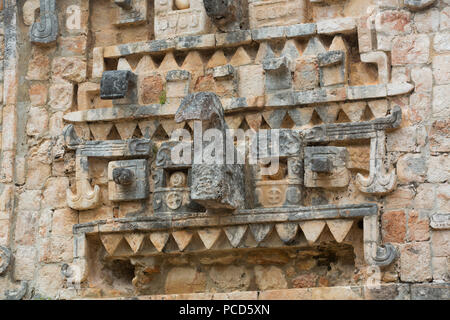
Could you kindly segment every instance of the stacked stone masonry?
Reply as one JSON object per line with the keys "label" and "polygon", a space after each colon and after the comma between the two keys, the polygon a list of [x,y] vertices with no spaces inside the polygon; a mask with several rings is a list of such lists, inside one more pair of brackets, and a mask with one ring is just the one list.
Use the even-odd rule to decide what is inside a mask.
{"label": "stacked stone masonry", "polygon": [[[135,299],[449,299],[450,285],[450,107],[450,0],[102,0],[4,0],[0,10],[0,299]],[[214,150],[215,163],[196,162],[209,148],[208,141],[194,142],[198,132],[213,132],[215,137],[225,137],[230,130],[254,134],[248,144],[233,143]],[[278,144],[278,170],[267,174],[268,149]],[[267,149],[255,151],[261,162],[250,162],[254,145],[269,135]],[[179,163],[173,160],[173,150],[182,150],[187,162]],[[236,164],[225,161],[230,154],[246,161]],[[190,138],[171,139],[182,129]]]}

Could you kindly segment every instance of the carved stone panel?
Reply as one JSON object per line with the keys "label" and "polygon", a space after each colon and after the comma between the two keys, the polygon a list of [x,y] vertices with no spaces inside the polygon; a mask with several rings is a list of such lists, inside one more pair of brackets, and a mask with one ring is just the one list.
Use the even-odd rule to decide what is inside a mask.
{"label": "carved stone panel", "polygon": [[47,45],[52,43],[56,41],[58,34],[58,18],[56,12],[56,7],[55,0],[40,0],[40,21],[33,23],[33,24],[30,30],[30,39],[32,43],[39,44]]}
{"label": "carved stone panel", "polygon": [[208,18],[203,4],[203,0],[187,0],[188,6],[181,2],[185,2],[187,1],[165,0],[155,0],[155,20],[154,24],[155,28],[155,35],[156,39],[164,39],[172,37],[205,34],[209,32],[211,23],[209,18]]}
{"label": "carved stone panel", "polygon": [[220,208],[235,209],[241,206],[244,201],[244,192],[243,188],[244,184],[243,170],[242,166],[238,165],[197,164],[194,164],[192,168],[192,179],[191,198],[195,201],[203,205],[207,208]]}
{"label": "carved stone panel", "polygon": [[295,24],[304,23],[306,20],[306,0],[249,0],[249,16],[251,29],[269,26],[277,26]]}
{"label": "carved stone panel", "polygon": [[341,187],[345,187],[349,184],[350,178],[350,174],[346,166],[348,159],[348,153],[345,147],[307,147],[305,150],[305,186],[308,187],[336,188]]}
{"label": "carved stone panel", "polygon": [[114,161],[109,163],[108,170],[108,182],[109,200],[114,201],[127,201],[142,200],[147,198],[149,194],[148,173],[148,160],[134,160]]}
{"label": "carved stone panel", "polygon": [[248,13],[247,12],[247,7],[244,0],[203,0],[207,14],[218,29],[224,32],[228,32],[240,30],[241,26],[245,24]]}

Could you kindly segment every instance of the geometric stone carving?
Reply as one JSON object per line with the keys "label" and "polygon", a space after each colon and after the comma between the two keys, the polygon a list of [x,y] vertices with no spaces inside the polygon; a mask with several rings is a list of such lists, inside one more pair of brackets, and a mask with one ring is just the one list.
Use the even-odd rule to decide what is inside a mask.
{"label": "geometric stone carving", "polygon": [[109,162],[108,171],[109,200],[114,201],[127,201],[142,200],[147,198],[149,194],[148,173],[148,160],[126,160],[120,161]]}
{"label": "geometric stone carving", "polygon": [[247,6],[245,6],[242,0],[203,0],[205,8],[207,14],[218,29],[223,32],[229,32],[236,31],[240,30],[241,26],[245,21],[244,20],[247,14]]}
{"label": "geometric stone carving", "polygon": [[395,169],[391,169],[388,173],[385,167],[384,160],[386,156],[386,148],[385,131],[376,131],[376,137],[371,139],[370,166],[370,172],[368,177],[358,174],[356,178],[356,182],[359,189],[361,192],[377,195],[381,195],[389,193],[395,189],[397,180]]}
{"label": "geometric stone carving", "polygon": [[246,225],[242,226],[236,226],[228,227],[224,228],[225,233],[232,246],[235,248],[238,247],[242,240],[242,239],[246,232],[248,227]]}
{"label": "geometric stone carving", "polygon": [[296,236],[298,231],[299,225],[296,223],[284,223],[282,224],[276,224],[276,230],[281,240],[286,244],[288,244],[292,242]]}
{"label": "geometric stone carving", "polygon": [[367,63],[373,63],[377,64],[378,68],[378,77],[379,83],[389,83],[390,79],[390,71],[391,67],[389,63],[388,57],[386,53],[382,51],[376,51],[378,52],[373,52],[361,53],[360,58],[361,56],[361,61]]}
{"label": "geometric stone carving", "polygon": [[103,245],[107,252],[111,255],[113,255],[117,248],[123,238],[124,237],[120,234],[109,234],[105,235],[101,235],[100,237]]}
{"label": "geometric stone carving", "polygon": [[257,243],[259,243],[266,239],[267,237],[273,229],[273,224],[254,224],[250,225],[250,230],[253,236]]}
{"label": "geometric stone carving", "polygon": [[435,1],[436,0],[405,0],[404,3],[409,9],[416,11],[422,10],[432,5]]}
{"label": "geometric stone carving", "polygon": [[211,23],[209,18],[208,18],[203,4],[203,0],[188,0],[189,6],[183,5],[185,1],[165,0],[155,0],[155,19],[154,24],[155,36],[156,40],[170,38],[178,36],[186,36],[191,35],[206,34],[209,32]]}
{"label": "geometric stone carving", "polygon": [[299,224],[307,240],[310,244],[314,243],[319,237],[323,230],[327,222],[320,220],[316,221],[310,221],[300,222]]}
{"label": "geometric stone carving", "polygon": [[153,232],[155,233],[151,233],[149,237],[152,243],[158,251],[158,252],[162,252],[162,251],[167,243],[167,242],[169,238],[170,234],[166,232]]}
{"label": "geometric stone carving", "polygon": [[444,214],[435,214],[431,216],[430,220],[430,224],[433,229],[450,229],[450,214],[448,213]]}
{"label": "geometric stone carving", "polygon": [[306,19],[307,1],[303,0],[250,0],[249,3],[249,10],[250,28],[255,29],[268,26],[278,26],[296,24],[304,23]]}
{"label": "geometric stone carving", "polygon": [[308,130],[305,135],[305,139],[307,143],[340,141],[364,139],[370,139],[376,137],[377,132],[389,129],[393,129],[400,126],[402,119],[402,111],[399,106],[395,106],[388,117],[378,118],[371,121],[352,123],[343,123],[329,124],[316,126]]}
{"label": "geometric stone carving", "polygon": [[349,184],[350,176],[348,169],[346,167],[348,160],[348,153],[346,148],[342,147],[305,147],[305,186],[314,188],[318,187],[327,188],[336,188],[345,187]]}
{"label": "geometric stone carving", "polygon": [[349,219],[334,219],[332,220],[327,220],[327,225],[334,238],[335,238],[338,243],[341,243],[349,232],[352,226],[354,221]]}
{"label": "geometric stone carving", "polygon": [[11,261],[11,256],[12,256],[11,252],[8,248],[1,246],[0,247],[0,275],[2,275],[5,273],[9,266]]}
{"label": "geometric stone carving", "polygon": [[191,241],[194,233],[191,231],[183,230],[181,231],[177,231],[172,233],[172,235],[179,248],[180,252],[184,251]]}
{"label": "geometric stone carving", "polygon": [[216,242],[220,236],[222,231],[220,228],[206,228],[198,231],[198,234],[200,238],[205,246],[206,249],[211,249],[212,247]]}
{"label": "geometric stone carving", "polygon": [[58,18],[56,13],[56,9],[55,0],[40,0],[40,22],[34,22],[30,30],[30,41],[35,44],[42,44],[47,45],[52,43],[56,41],[58,34]]}
{"label": "geometric stone carving", "polygon": [[[64,128],[63,132],[66,148],[70,150],[76,150],[76,186],[77,194],[73,194],[69,188],[67,191],[67,203],[70,208],[81,211],[93,209],[97,207],[101,204],[100,197],[100,190],[99,186],[91,187],[89,176],[89,157],[110,158],[133,157],[150,157],[152,150],[152,141],[145,139],[131,139],[123,141],[119,140],[101,141],[84,141],[77,136],[73,125],[69,125]],[[118,181],[124,178],[119,176]],[[134,175],[141,174],[133,172]],[[120,188],[126,188],[124,185]]]}
{"label": "geometric stone carving", "polygon": [[389,243],[385,243],[383,246],[379,244],[380,242],[378,217],[377,215],[373,215],[364,217],[363,223],[364,241],[364,254],[367,265],[386,266],[391,264],[397,257],[397,250],[393,245]]}

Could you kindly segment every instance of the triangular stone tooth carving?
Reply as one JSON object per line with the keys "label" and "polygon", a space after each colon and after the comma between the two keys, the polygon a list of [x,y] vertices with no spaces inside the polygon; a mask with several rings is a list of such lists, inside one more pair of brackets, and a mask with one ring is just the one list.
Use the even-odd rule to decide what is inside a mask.
{"label": "triangular stone tooth carving", "polygon": [[260,126],[261,126],[262,116],[260,113],[255,113],[257,114],[249,114],[245,116],[246,121],[250,128],[256,131],[259,130]]}
{"label": "triangular stone tooth carving", "polygon": [[315,37],[314,37],[310,39],[304,52],[303,55],[311,55],[315,56],[319,54],[320,53],[325,53],[328,51],[327,50],[322,42],[319,38]]}
{"label": "triangular stone tooth carving", "polygon": [[128,62],[126,58],[120,58],[118,62],[117,69],[118,70],[124,70],[133,71],[132,68]]}
{"label": "triangular stone tooth carving", "polygon": [[231,129],[238,129],[241,124],[243,120],[243,116],[228,116],[224,118],[230,130]]}
{"label": "triangular stone tooth carving", "polygon": [[265,42],[260,44],[257,55],[255,59],[255,63],[257,63],[261,64],[263,60],[274,58],[276,57],[276,56],[268,42]]}
{"label": "triangular stone tooth carving", "polygon": [[335,219],[333,220],[327,220],[326,222],[330,231],[338,243],[340,243],[343,241],[350,230],[353,224],[353,220],[347,219]]}
{"label": "triangular stone tooth carving", "polygon": [[376,100],[368,102],[369,109],[370,109],[375,118],[379,118],[386,117],[387,112],[388,108],[388,101],[384,99],[382,100]]}
{"label": "triangular stone tooth carving", "polygon": [[276,225],[276,230],[281,240],[285,243],[291,243],[295,238],[297,234],[298,230],[298,224],[296,223],[281,223]]}
{"label": "triangular stone tooth carving", "polygon": [[268,235],[269,235],[273,228],[273,224],[251,224],[250,226],[250,230],[255,240],[259,243],[266,239]]}
{"label": "triangular stone tooth carving", "polygon": [[291,40],[286,41],[285,45],[281,54],[281,56],[285,56],[290,58],[293,60],[295,60],[301,57],[300,53],[301,51],[298,46],[297,42],[293,39],[289,39]]}
{"label": "triangular stone tooth carving", "polygon": [[144,234],[132,233],[131,234],[127,234],[124,236],[130,247],[134,253],[137,253],[140,249],[142,245],[145,236]]}
{"label": "triangular stone tooth carving", "polygon": [[276,111],[271,111],[265,112],[262,114],[265,120],[269,125],[271,129],[280,129],[282,123],[286,115],[287,110],[274,110]]}
{"label": "triangular stone tooth carving", "polygon": [[149,238],[153,245],[154,245],[158,252],[162,252],[164,248],[168,241],[170,234],[166,232],[154,232],[149,235]]}
{"label": "triangular stone tooth carving", "polygon": [[137,124],[136,122],[131,122],[127,121],[129,122],[123,122],[115,123],[116,128],[122,140],[126,140],[131,139],[136,128]]}
{"label": "triangular stone tooth carving", "polygon": [[183,128],[185,124],[184,122],[178,123],[171,119],[166,119],[164,120],[160,120],[161,125],[166,133],[170,137],[173,131],[178,129],[182,129]]}
{"label": "triangular stone tooth carving", "polygon": [[180,251],[184,251],[191,241],[193,236],[193,232],[191,231],[181,230],[183,231],[177,231],[172,233],[172,235],[180,250]]}
{"label": "triangular stone tooth carving", "polygon": [[106,140],[114,124],[110,123],[95,123],[90,125],[89,125],[91,132],[95,139],[96,140]]}
{"label": "triangular stone tooth carving", "polygon": [[364,113],[366,105],[366,102],[351,102],[349,103],[345,103],[341,105],[342,110],[346,115],[352,122],[356,122],[360,121]]}
{"label": "triangular stone tooth carving", "polygon": [[306,221],[304,222],[300,222],[299,224],[309,244],[313,244],[319,237],[323,230],[327,222],[323,221]]}
{"label": "triangular stone tooth carving", "polygon": [[219,238],[222,230],[219,228],[205,228],[207,229],[202,229],[198,231],[198,234],[204,245],[205,245],[206,249],[211,249],[212,247],[216,242]]}
{"label": "triangular stone tooth carving", "polygon": [[180,68],[174,57],[173,52],[168,52],[165,56],[159,67],[158,71],[165,71],[176,70],[180,69]]}
{"label": "triangular stone tooth carving", "polygon": [[156,70],[157,68],[151,56],[147,55],[140,60],[135,70],[136,74],[143,74],[151,72]]}
{"label": "triangular stone tooth carving", "polygon": [[315,110],[323,122],[327,124],[329,123],[333,123],[336,121],[338,113],[339,113],[340,107],[338,104],[328,104],[330,105],[320,106],[316,107]]}
{"label": "triangular stone tooth carving", "polygon": [[305,108],[295,109],[290,109],[288,112],[291,118],[294,122],[296,125],[296,127],[301,127],[307,125],[311,120],[311,119],[314,109],[313,107],[309,107]]}
{"label": "triangular stone tooth carving", "polygon": [[230,61],[230,63],[232,66],[236,66],[247,65],[252,63],[252,60],[246,51],[243,47],[239,47],[234,55]]}
{"label": "triangular stone tooth carving", "polygon": [[247,230],[247,225],[243,225],[245,226],[236,226],[228,227],[224,228],[225,233],[232,246],[235,248],[238,247],[241,241]]}
{"label": "triangular stone tooth carving", "polygon": [[187,70],[191,72],[191,73],[195,73],[199,74],[200,72],[203,73],[204,66],[202,57],[198,51],[190,51],[188,55],[186,57],[183,63],[181,68],[184,70]]}
{"label": "triangular stone tooth carving", "polygon": [[343,38],[342,36],[335,36],[333,39],[329,49],[329,51],[343,51],[347,54],[349,52],[349,48],[346,42]]}
{"label": "triangular stone tooth carving", "polygon": [[123,239],[123,235],[121,234],[105,234],[100,236],[103,245],[109,255],[113,255],[122,239]]}
{"label": "triangular stone tooth carving", "polygon": [[206,67],[206,69],[214,68],[220,66],[226,65],[228,63],[228,59],[225,56],[223,50],[219,50],[215,52],[209,61]]}
{"label": "triangular stone tooth carving", "polygon": [[160,124],[158,120],[151,120],[147,121],[142,121],[138,123],[138,125],[142,133],[145,138],[150,139],[153,135]]}

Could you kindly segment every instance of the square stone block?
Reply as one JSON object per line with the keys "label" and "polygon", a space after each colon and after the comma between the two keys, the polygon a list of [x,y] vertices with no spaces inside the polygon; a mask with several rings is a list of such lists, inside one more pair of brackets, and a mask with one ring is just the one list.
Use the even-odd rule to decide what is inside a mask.
{"label": "square stone block", "polygon": [[114,161],[109,163],[108,170],[108,182],[109,200],[117,202],[122,201],[129,201],[142,200],[147,198],[149,194],[148,171],[148,161],[142,159],[140,160],[134,160]]}
{"label": "square stone block", "polygon": [[350,179],[350,174],[347,168],[348,158],[349,157],[347,149],[344,147],[305,147],[305,187],[339,188],[348,186]]}

